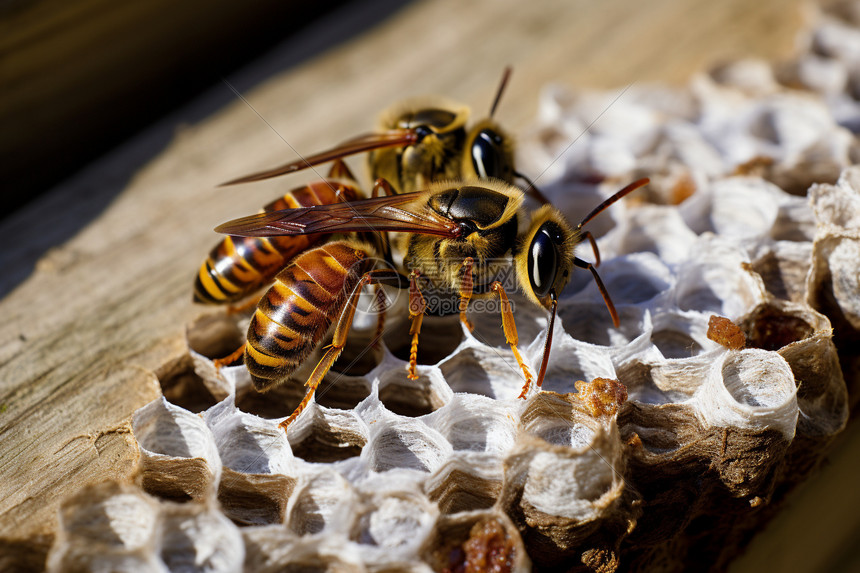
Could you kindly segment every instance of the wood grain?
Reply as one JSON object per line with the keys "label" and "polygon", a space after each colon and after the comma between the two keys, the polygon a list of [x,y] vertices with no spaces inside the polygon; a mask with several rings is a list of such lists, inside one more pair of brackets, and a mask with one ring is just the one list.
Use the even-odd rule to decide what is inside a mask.
{"label": "wood grain", "polygon": [[[228,82],[248,101],[238,100],[226,85],[165,120],[2,225],[7,244],[1,257],[6,291],[33,267],[35,271],[0,303],[0,537],[18,539],[54,531],[58,501],[90,483],[129,476],[138,455],[129,429],[132,411],[160,395],[155,373],[166,373],[186,355],[184,328],[201,311],[190,303],[194,271],[217,238],[211,229],[220,222],[253,211],[308,175],[303,174],[236,188],[214,189],[218,182],[325,147],[369,128],[382,107],[407,95],[438,92],[481,109],[488,107],[504,65],[513,64],[514,76],[496,117],[516,133],[534,117],[540,88],[550,82],[580,87],[617,87],[654,80],[681,83],[702,67],[742,56],[782,57],[789,54],[802,19],[798,1],[707,0],[634,2],[625,0],[520,2],[484,0],[467,4],[451,0],[431,0],[408,5],[372,30],[339,45],[336,39],[348,33],[357,11],[380,9],[386,3],[352,4],[313,26]],[[319,42],[332,48],[309,60],[284,70],[281,62]]]}

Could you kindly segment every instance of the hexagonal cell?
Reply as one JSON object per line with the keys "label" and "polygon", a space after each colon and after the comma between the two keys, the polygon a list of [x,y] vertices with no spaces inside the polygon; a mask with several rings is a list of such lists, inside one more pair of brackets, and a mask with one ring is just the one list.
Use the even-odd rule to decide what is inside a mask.
{"label": "hexagonal cell", "polygon": [[322,573],[326,572],[349,573],[366,573],[367,569],[362,564],[357,545],[338,535],[330,536],[313,536],[299,537],[288,528],[281,526],[246,527],[241,530],[246,548],[246,558],[243,570],[264,573]]}
{"label": "hexagonal cell", "polygon": [[162,389],[162,393],[168,401],[189,411],[199,413],[215,405],[218,401],[204,381],[195,371],[192,357],[186,354],[179,359],[163,366],[155,372]]}
{"label": "hexagonal cell", "polygon": [[151,546],[157,533],[159,508],[158,502],[135,487],[114,482],[105,483],[85,488],[64,502],[59,514],[61,533],[68,544],[84,543],[88,545],[95,545],[106,551],[125,551],[134,552]]}
{"label": "hexagonal cell", "polygon": [[587,552],[595,552],[597,569],[605,567],[609,570],[615,554],[606,544],[605,532],[612,529],[615,551],[638,512],[637,505],[627,504],[628,496],[623,474],[625,457],[615,422],[596,419],[587,414],[575,398],[545,392],[531,398],[522,418],[523,432],[519,433],[517,445],[505,460],[505,476],[500,505],[521,530],[530,556],[544,567],[558,567]]}
{"label": "hexagonal cell", "polygon": [[686,358],[699,354],[704,350],[698,342],[688,335],[678,330],[664,329],[652,333],[651,338],[652,342],[659,348],[664,357],[671,359]]}
{"label": "hexagonal cell", "polygon": [[671,401],[670,396],[664,391],[657,387],[652,373],[653,366],[646,356],[643,360],[633,359],[616,366],[617,379],[623,383],[627,389],[629,399],[634,399],[638,402],[650,404],[663,404]]}
{"label": "hexagonal cell", "polygon": [[[633,297],[625,301],[631,303],[641,302],[663,291],[669,285],[664,281],[671,276],[664,263],[676,263],[685,258],[688,247],[697,237],[684,222],[676,208],[668,206],[652,205],[643,205],[629,213],[616,229],[606,237],[607,251],[624,256],[608,260],[606,267],[601,267],[600,272],[610,292],[620,291],[619,298],[625,302],[624,290]],[[626,281],[611,279],[613,275],[629,277],[631,289],[623,289]],[[583,246],[583,250],[592,261],[590,250]],[[638,295],[632,285],[636,285],[643,290]]]}
{"label": "hexagonal cell", "polygon": [[430,500],[434,501],[443,514],[449,514],[490,508],[495,504],[502,490],[503,480],[503,466],[501,456],[456,452],[427,480],[424,487]]}
{"label": "hexagonal cell", "polygon": [[[589,380],[600,377],[607,378],[617,378],[612,360],[612,354],[613,350],[609,347],[597,346],[574,339],[563,330],[555,329],[548,365],[543,384],[543,390],[561,393],[569,393],[576,392],[575,384],[576,380]],[[532,364],[540,364],[544,350],[543,340],[537,340],[528,348],[527,355]]]}
{"label": "hexagonal cell", "polygon": [[[470,337],[483,345],[495,348],[503,354],[510,354],[510,348],[507,342],[502,325],[499,300],[495,297],[474,300],[470,305],[467,315],[473,326]],[[508,290],[507,294],[514,318],[520,346],[524,347],[537,337],[545,327],[548,316],[548,311],[534,304],[521,293],[512,278],[504,283]],[[513,266],[509,269],[513,273]]]}
{"label": "hexagonal cell", "polygon": [[381,351],[373,346],[371,339],[363,337],[358,341],[351,333],[346,345],[341,355],[331,368],[329,376],[333,374],[340,374],[352,377],[356,377],[365,375],[374,369],[380,362]]}
{"label": "hexagonal cell", "polygon": [[652,253],[644,252],[635,252],[628,255],[611,259],[601,266],[599,270],[600,275],[615,306],[644,303],[654,298],[671,287],[674,281],[671,272],[665,262]]}
{"label": "hexagonal cell", "polygon": [[753,270],[760,275],[768,292],[777,298],[802,303],[806,295],[806,277],[810,269],[812,254],[812,244],[804,242],[800,243],[784,241],[779,241],[770,246],[760,248],[752,264]]}
{"label": "hexagonal cell", "polygon": [[713,362],[705,384],[695,397],[701,417],[712,427],[731,427],[756,430],[780,430],[789,441],[794,435],[797,423],[798,411],[795,380],[790,366],[778,353],[754,348],[733,352],[725,352]]}
{"label": "hexagonal cell", "polygon": [[[395,314],[388,312],[384,318],[384,328],[382,340],[375,341],[377,329],[377,315],[373,313],[362,312],[362,301],[360,301],[353,325],[348,335],[346,345],[341,355],[332,367],[332,371],[349,376],[364,376],[377,366],[383,357],[383,346],[388,338],[389,330],[399,329],[403,321]],[[321,346],[329,345],[331,340],[327,338]]]}
{"label": "hexagonal cell", "polygon": [[321,383],[314,397],[315,402],[324,407],[348,410],[354,408],[370,395],[372,387],[371,381],[366,376],[351,376],[334,372],[329,372]]}
{"label": "hexagonal cell", "polygon": [[245,557],[245,548],[241,535],[236,526],[212,505],[196,504],[186,504],[182,506],[167,506],[162,515],[159,550],[160,556],[169,571],[181,571],[191,573],[228,573],[241,570]]}
{"label": "hexagonal cell", "polygon": [[247,319],[235,314],[229,314],[225,308],[220,310],[212,311],[202,315],[186,327],[186,336],[189,348],[210,359],[219,358],[229,355],[245,342],[245,336],[247,329]]}
{"label": "hexagonal cell", "polygon": [[439,519],[432,538],[425,548],[423,556],[435,571],[510,571],[523,572],[531,570],[530,562],[518,530],[506,515],[497,511],[474,511],[445,516]]}
{"label": "hexagonal cell", "polygon": [[786,196],[784,192],[771,183],[753,177],[735,177],[716,181],[696,197],[698,201],[708,201],[707,216],[696,221],[688,217],[687,222],[694,231],[699,234],[708,231],[740,238],[750,238],[754,236],[768,234],[777,220],[780,199]]}
{"label": "hexagonal cell", "polygon": [[363,426],[353,414],[330,411],[323,408],[313,408],[311,421],[295,427],[291,426],[289,436],[293,454],[297,457],[313,463],[331,463],[359,456],[367,441]]}
{"label": "hexagonal cell", "polygon": [[236,524],[242,526],[284,523],[287,506],[297,481],[294,477],[275,474],[249,474],[225,468],[219,483],[218,498],[222,512]]}
{"label": "hexagonal cell", "polygon": [[[291,414],[301,401],[306,393],[305,382],[319,361],[321,353],[318,348],[287,380],[270,388],[265,392],[259,392],[253,388],[249,378],[246,384],[237,384],[235,405],[243,411],[268,419],[283,418]],[[330,371],[319,385],[313,400],[320,405],[331,408],[352,409],[369,395],[371,390],[371,382],[365,377],[348,375]]]}
{"label": "hexagonal cell", "polygon": [[382,370],[379,375],[378,397],[388,410],[399,415],[411,417],[417,417],[428,414],[443,406],[451,398],[451,390],[446,384],[438,370],[422,368],[418,370],[418,379],[414,380],[408,379],[406,369],[398,366],[397,368]]}
{"label": "hexagonal cell", "polygon": [[283,522],[287,503],[296,481],[292,475],[293,456],[284,433],[276,424],[237,410],[229,398],[206,413],[205,420],[212,430],[223,464],[223,473],[219,483],[218,498],[224,513],[238,525],[256,525]]}
{"label": "hexagonal cell", "polygon": [[132,428],[139,445],[141,455],[139,480],[144,490],[159,496],[179,501],[202,498],[213,492],[220,478],[222,464],[212,434],[200,417],[162,399],[154,401],[135,412],[132,422]]}
{"label": "hexagonal cell", "polygon": [[741,326],[746,333],[749,346],[769,350],[777,350],[793,342],[805,339],[813,334],[816,329],[806,320],[804,315],[808,314],[797,309],[793,310],[786,308],[782,309],[772,305],[761,305],[743,319]]}
{"label": "hexagonal cell", "polygon": [[663,312],[654,317],[653,330],[650,337],[652,342],[666,359],[678,359],[687,358],[701,354],[704,350],[710,350],[716,347],[716,343],[707,339],[707,326],[709,317],[704,314],[695,312]]}
{"label": "hexagonal cell", "polygon": [[521,428],[529,434],[542,440],[548,444],[578,449],[588,446],[601,430],[602,423],[593,417],[576,394],[563,394],[547,391],[536,395],[529,399],[521,417]]}
{"label": "hexagonal cell", "polygon": [[772,407],[782,404],[793,395],[793,390],[786,392],[786,384],[776,388],[769,380],[760,378],[762,372],[757,368],[748,368],[745,360],[738,356],[728,356],[722,366],[722,372],[725,386],[731,395],[738,403],[753,407]]}
{"label": "hexagonal cell", "polygon": [[229,398],[205,414],[204,419],[212,433],[224,467],[246,474],[263,474],[286,473],[291,469],[293,457],[285,434],[276,424],[238,410]]}
{"label": "hexagonal cell", "polygon": [[496,348],[475,344],[471,344],[462,348],[438,365],[448,385],[453,392],[476,394],[496,399],[511,399],[518,396],[525,381],[523,374],[510,348]]}
{"label": "hexagonal cell", "polygon": [[308,471],[303,474],[291,500],[288,515],[287,527],[293,533],[300,536],[320,533],[324,531],[328,534],[346,533],[354,520],[355,502],[355,493],[352,487],[339,473],[326,469],[318,471]]}
{"label": "hexagonal cell", "polygon": [[370,442],[365,448],[365,459],[370,471],[383,472],[398,468],[430,472],[436,468],[450,455],[451,446],[440,434],[419,421],[391,416],[383,424],[381,420],[371,426]]}
{"label": "hexagonal cell", "polygon": [[[463,334],[458,315],[439,317],[425,316],[422,323],[418,346],[417,363],[424,365],[434,365],[447,356],[462,342]],[[411,348],[411,337],[408,333],[408,323],[396,331],[392,328],[387,334],[386,341],[394,356],[408,362]]]}
{"label": "hexagonal cell", "polygon": [[408,560],[417,552],[431,531],[439,511],[421,495],[416,492],[400,491],[378,493],[365,501],[364,508],[357,516],[350,538],[357,543],[374,548],[380,553],[379,558],[385,554],[389,557],[399,557]]}
{"label": "hexagonal cell", "polygon": [[274,386],[266,392],[258,392],[250,385],[237,389],[235,404],[238,409],[265,419],[278,419],[289,415],[300,403],[305,393],[303,383],[296,379],[291,379],[281,384]]}
{"label": "hexagonal cell", "polygon": [[465,394],[456,394],[449,403],[427,420],[428,425],[440,432],[450,443],[454,451],[484,452],[501,456],[512,447],[515,440],[517,426],[511,407],[504,403],[477,395]]}
{"label": "hexagonal cell", "polygon": [[107,482],[93,486],[89,486],[64,501],[60,509],[57,538],[48,559],[47,566],[49,571],[94,571],[101,570],[151,573],[162,573],[166,569],[155,553],[158,544],[160,508],[158,502],[134,486]]}
{"label": "hexagonal cell", "polygon": [[730,239],[708,234],[704,234],[690,248],[688,259],[678,266],[675,285],[671,290],[671,299],[680,311],[696,311],[729,317],[740,316],[749,308],[762,301],[763,295],[759,276],[751,272],[748,252]]}
{"label": "hexagonal cell", "polygon": [[[640,335],[645,326],[644,321],[644,310],[634,306],[616,306],[620,324],[618,328],[614,327],[611,316],[602,300],[598,302],[586,302],[570,299],[564,299],[559,302],[558,318],[563,326],[563,330],[576,340],[600,346],[609,346],[621,344],[631,341]],[[558,330],[558,324],[554,327]]]}

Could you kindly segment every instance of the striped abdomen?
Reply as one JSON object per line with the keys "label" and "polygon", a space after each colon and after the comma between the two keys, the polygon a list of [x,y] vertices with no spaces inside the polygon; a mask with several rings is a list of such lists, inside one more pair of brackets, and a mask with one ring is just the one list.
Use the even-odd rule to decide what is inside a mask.
{"label": "striped abdomen", "polygon": [[250,322],[245,350],[245,362],[257,390],[265,390],[274,384],[285,380],[309,355],[324,336],[343,308],[349,295],[372,264],[365,251],[355,244],[337,240],[301,254],[275,277],[275,282],[262,298]]}
{"label": "striped abdomen", "polygon": [[[324,234],[263,238],[226,236],[210,253],[208,258],[201,266],[195,281],[194,294],[195,302],[210,304],[223,304],[239,301],[271,282],[273,278],[294,256],[330,237]],[[319,180],[289,191],[281,198],[265,206],[263,211],[270,211],[355,200],[360,194],[355,186],[332,180]]]}

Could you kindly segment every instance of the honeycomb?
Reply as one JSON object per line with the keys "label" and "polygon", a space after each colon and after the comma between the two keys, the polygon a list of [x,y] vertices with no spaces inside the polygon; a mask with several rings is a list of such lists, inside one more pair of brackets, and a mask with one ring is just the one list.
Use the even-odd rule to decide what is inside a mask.
{"label": "honeycomb", "polygon": [[[471,311],[472,332],[452,318],[424,320],[417,380],[406,380],[407,326],[402,305],[392,307],[383,344],[369,348],[375,316],[358,315],[349,346],[306,410],[284,433],[277,426],[299,402],[314,356],[285,384],[264,395],[254,392],[244,366],[215,370],[211,358],[226,354],[242,341],[243,318],[210,311],[188,327],[189,355],[161,373],[164,396],[134,413],[133,430],[141,451],[137,484],[101,484],[64,501],[59,533],[49,558],[49,571],[526,571],[534,569],[580,571],[722,569],[790,491],[813,471],[848,417],[847,392],[833,340],[834,324],[853,337],[860,331],[856,262],[860,257],[860,168],[849,167],[857,157],[860,107],[856,92],[860,8],[819,14],[794,61],[778,64],[742,60],[696,78],[683,89],[636,85],[622,94],[546,88],[534,127],[520,139],[520,166],[573,222],[630,179],[648,175],[653,183],[590,224],[603,256],[600,272],[622,320],[615,329],[589,273],[577,273],[561,297],[544,388],[517,400],[523,377],[501,333],[499,314]],[[534,372],[540,365],[548,316],[513,295],[522,356]]]}

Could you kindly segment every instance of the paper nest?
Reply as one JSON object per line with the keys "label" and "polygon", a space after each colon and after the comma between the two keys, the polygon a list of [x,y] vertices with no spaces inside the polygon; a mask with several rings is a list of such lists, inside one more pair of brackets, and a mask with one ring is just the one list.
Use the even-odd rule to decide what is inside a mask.
{"label": "paper nest", "polygon": [[[848,418],[846,389],[832,337],[831,317],[848,334],[860,330],[857,262],[860,258],[860,168],[849,167],[858,157],[860,29],[847,11],[821,16],[796,60],[782,65],[744,60],[695,79],[684,89],[636,85],[623,92],[573,92],[556,86],[544,89],[535,126],[519,138],[519,163],[574,223],[598,201],[640,175],[653,182],[592,224],[604,260],[599,270],[622,320],[615,329],[589,273],[577,272],[561,299],[544,391],[517,400],[523,377],[503,339],[498,314],[473,313],[474,333],[453,319],[425,320],[418,381],[406,380],[403,316],[393,312],[382,349],[365,353],[348,374],[330,372],[316,399],[285,434],[277,426],[301,397],[309,361],[292,382],[269,394],[256,395],[242,366],[216,373],[209,358],[237,344],[236,325],[221,312],[208,314],[189,327],[189,356],[164,384],[166,396],[134,413],[133,430],[141,451],[139,487],[111,484],[91,488],[66,501],[48,568],[53,571],[106,567],[119,571],[278,571],[306,566],[335,571],[432,571],[477,558],[482,546],[512,570],[560,566],[609,571],[619,566],[645,570],[656,560],[683,569],[693,545],[715,568],[731,557],[747,531],[766,519],[785,492],[808,475]],[[514,296],[521,351],[534,372],[541,360],[547,315]],[[615,413],[595,415],[575,385],[598,378],[619,381],[628,394]],[[747,348],[731,350],[707,337],[710,316],[726,317],[741,327]],[[367,338],[359,331],[335,371],[363,352]],[[689,535],[690,523],[709,523],[713,541],[705,544]]]}

